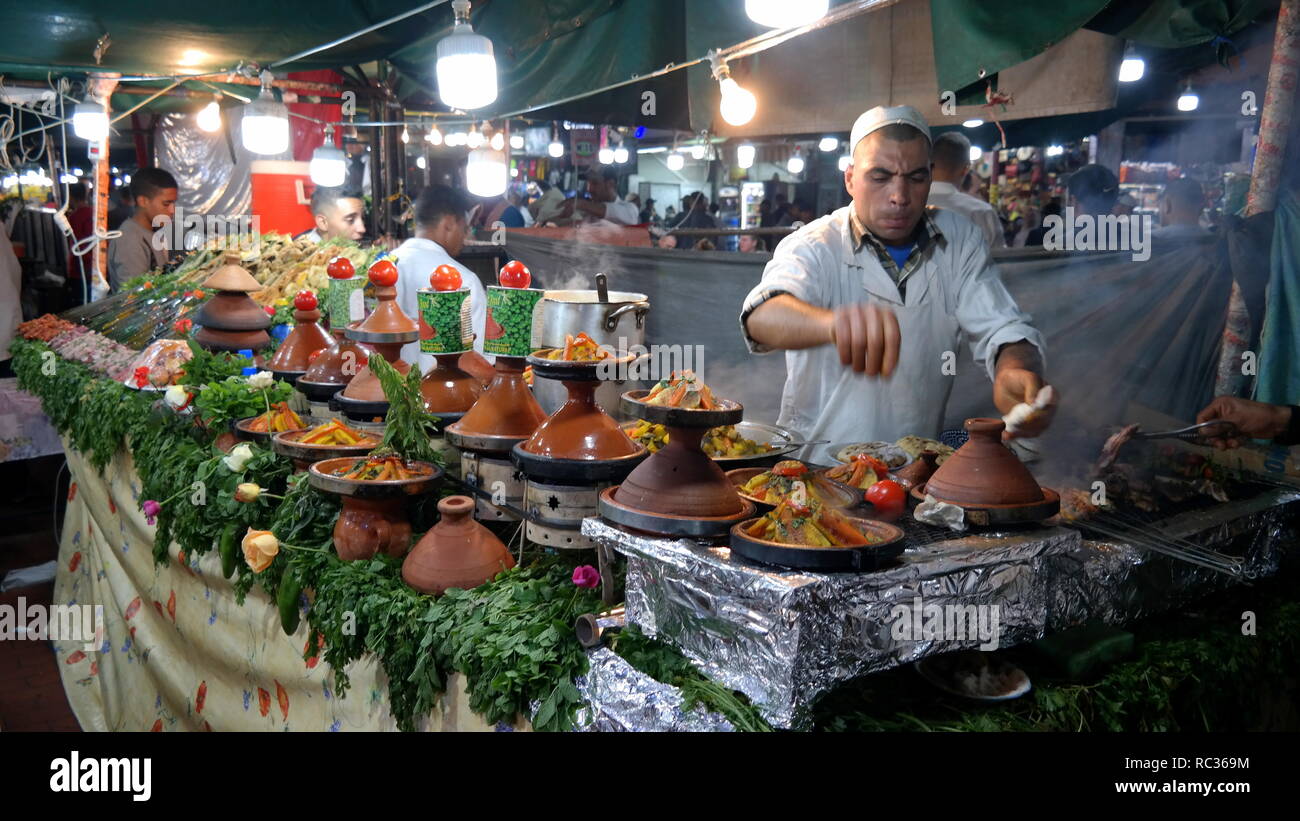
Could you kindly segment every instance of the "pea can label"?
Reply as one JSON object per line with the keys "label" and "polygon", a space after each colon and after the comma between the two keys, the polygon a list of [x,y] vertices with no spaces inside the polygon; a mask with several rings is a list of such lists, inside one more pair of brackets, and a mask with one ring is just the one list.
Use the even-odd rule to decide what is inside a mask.
{"label": "pea can label", "polygon": [[471,300],[469,287],[453,291],[418,290],[417,295],[420,334],[419,351],[426,354],[461,353],[472,348],[472,331],[470,321]]}
{"label": "pea can label", "polygon": [[519,289],[489,286],[484,348],[485,353],[507,356],[523,357],[535,350],[534,327],[534,313],[545,292],[540,289]]}
{"label": "pea can label", "polygon": [[365,318],[366,313],[363,290],[368,280],[363,277],[354,277],[346,280],[332,279],[326,294],[326,305],[331,327],[336,328],[345,327],[351,323]]}

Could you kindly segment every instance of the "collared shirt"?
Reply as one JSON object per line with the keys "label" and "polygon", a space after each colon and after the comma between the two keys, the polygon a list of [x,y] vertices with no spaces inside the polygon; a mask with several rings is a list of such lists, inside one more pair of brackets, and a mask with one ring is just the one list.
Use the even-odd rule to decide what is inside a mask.
{"label": "collared shirt", "polygon": [[896,263],[894,257],[890,254],[883,241],[863,225],[854,210],[850,208],[849,225],[855,254],[862,252],[864,244],[869,244],[876,254],[883,268],[899,288],[900,295],[905,296],[907,279],[919,267],[925,251],[930,244],[942,239],[942,234],[929,215],[925,214],[915,230],[912,250],[901,268]]}
{"label": "collared shirt", "polygon": [[[407,240],[393,252],[399,272],[398,289],[398,305],[408,317],[414,318],[420,316],[417,292],[430,287],[430,276],[439,265],[448,264],[456,268],[462,276],[462,285],[470,289],[472,327],[475,335],[474,350],[482,354],[487,310],[486,290],[476,275],[449,255],[439,244],[430,239],[416,237]],[[402,347],[401,358],[412,365],[419,364],[422,370],[430,369],[434,361],[432,355],[420,355],[418,341]]]}
{"label": "collared shirt", "polygon": [[993,379],[997,354],[1001,346],[1024,340],[1044,351],[1043,339],[1003,286],[983,235],[972,222],[942,209],[928,215],[914,251],[898,273],[907,287],[904,295],[888,270],[893,261],[863,232],[853,232],[850,205],[819,219],[781,240],[758,283],[743,303],[741,322],[747,344],[754,354],[773,350],[750,337],[745,323],[754,309],[778,294],[789,294],[810,305],[827,309],[867,302],[890,308],[898,319],[901,335],[898,367],[889,379],[860,375],[841,364],[835,345],[786,351],[787,374],[778,423],[812,439],[828,439],[834,443],[886,440],[894,441],[909,433],[933,438],[940,432],[955,370],[970,366],[971,360],[957,357],[965,342],[975,363]]}
{"label": "collared shirt", "polygon": [[933,181],[927,201],[928,206],[955,212],[973,221],[983,232],[992,249],[1005,247],[1005,239],[1002,224],[993,205],[960,191],[949,182]]}

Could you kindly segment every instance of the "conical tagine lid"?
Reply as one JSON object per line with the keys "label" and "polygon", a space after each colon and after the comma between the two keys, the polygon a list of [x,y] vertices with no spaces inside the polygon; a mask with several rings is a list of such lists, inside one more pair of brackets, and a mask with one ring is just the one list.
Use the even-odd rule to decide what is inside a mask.
{"label": "conical tagine lid", "polygon": [[250,293],[262,290],[263,286],[244,268],[240,264],[240,254],[235,251],[228,251],[223,256],[223,264],[202,283],[204,288],[220,291],[226,291]]}
{"label": "conical tagine lid", "polygon": [[1027,468],[1001,440],[1005,425],[1001,419],[967,419],[964,425],[969,434],[969,441],[947,459],[929,479],[925,487],[926,493],[941,501],[969,507],[1017,506],[1042,502],[1046,496]]}

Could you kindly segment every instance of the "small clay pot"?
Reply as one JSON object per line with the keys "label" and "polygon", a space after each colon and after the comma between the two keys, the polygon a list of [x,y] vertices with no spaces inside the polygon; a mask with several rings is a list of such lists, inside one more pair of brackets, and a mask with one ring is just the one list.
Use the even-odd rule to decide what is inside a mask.
{"label": "small clay pot", "polygon": [[320,316],[319,311],[295,311],[295,326],[281,344],[268,364],[268,369],[275,371],[294,372],[306,372],[312,363],[312,355],[330,347],[333,341],[330,335],[316,323]]}
{"label": "small clay pot", "polygon": [[920,453],[918,458],[893,473],[894,479],[905,480],[910,483],[909,487],[925,484],[938,469],[937,459],[938,455],[935,451],[925,450]]}
{"label": "small clay pot", "polygon": [[1028,505],[1044,502],[1044,493],[1030,472],[1001,440],[1005,425],[1001,419],[966,419],[965,426],[970,439],[940,466],[926,483],[926,492],[939,500],[961,506],[982,507]]}
{"label": "small clay pot", "polygon": [[462,435],[526,438],[531,436],[547,416],[537,402],[523,377],[523,363],[517,358],[498,356],[495,365],[497,375],[463,418],[454,426]]}
{"label": "small clay pot", "polygon": [[485,527],[472,519],[475,502],[468,496],[450,496],[438,502],[438,509],[442,518],[417,544],[403,562],[402,577],[407,584],[420,592],[437,596],[452,588],[471,589],[488,581],[504,570],[514,567],[515,561],[502,542]]}
{"label": "small clay pot", "polygon": [[458,367],[459,354],[442,354],[435,357],[435,366],[422,378],[421,389],[425,410],[430,413],[464,413],[470,410],[483,391],[481,383],[471,375]]}
{"label": "small clay pot", "polygon": [[401,557],[407,552],[412,532],[405,510],[405,500],[401,498],[381,499],[366,499],[344,496],[342,509],[333,532],[335,548],[340,559],[346,561],[371,559],[379,553],[394,557]]}

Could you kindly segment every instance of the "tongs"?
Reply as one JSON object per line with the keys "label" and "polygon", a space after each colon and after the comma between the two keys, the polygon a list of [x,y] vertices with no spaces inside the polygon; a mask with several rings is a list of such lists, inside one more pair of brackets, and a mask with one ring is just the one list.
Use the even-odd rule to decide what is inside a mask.
{"label": "tongs", "polygon": [[1202,429],[1213,426],[1223,426],[1222,432],[1216,434],[1216,437],[1234,438],[1237,432],[1235,424],[1231,422],[1220,420],[1212,420],[1179,429],[1159,432],[1135,432],[1132,438],[1153,440],[1173,438],[1192,443],[1201,441],[1206,437],[1202,434]]}

